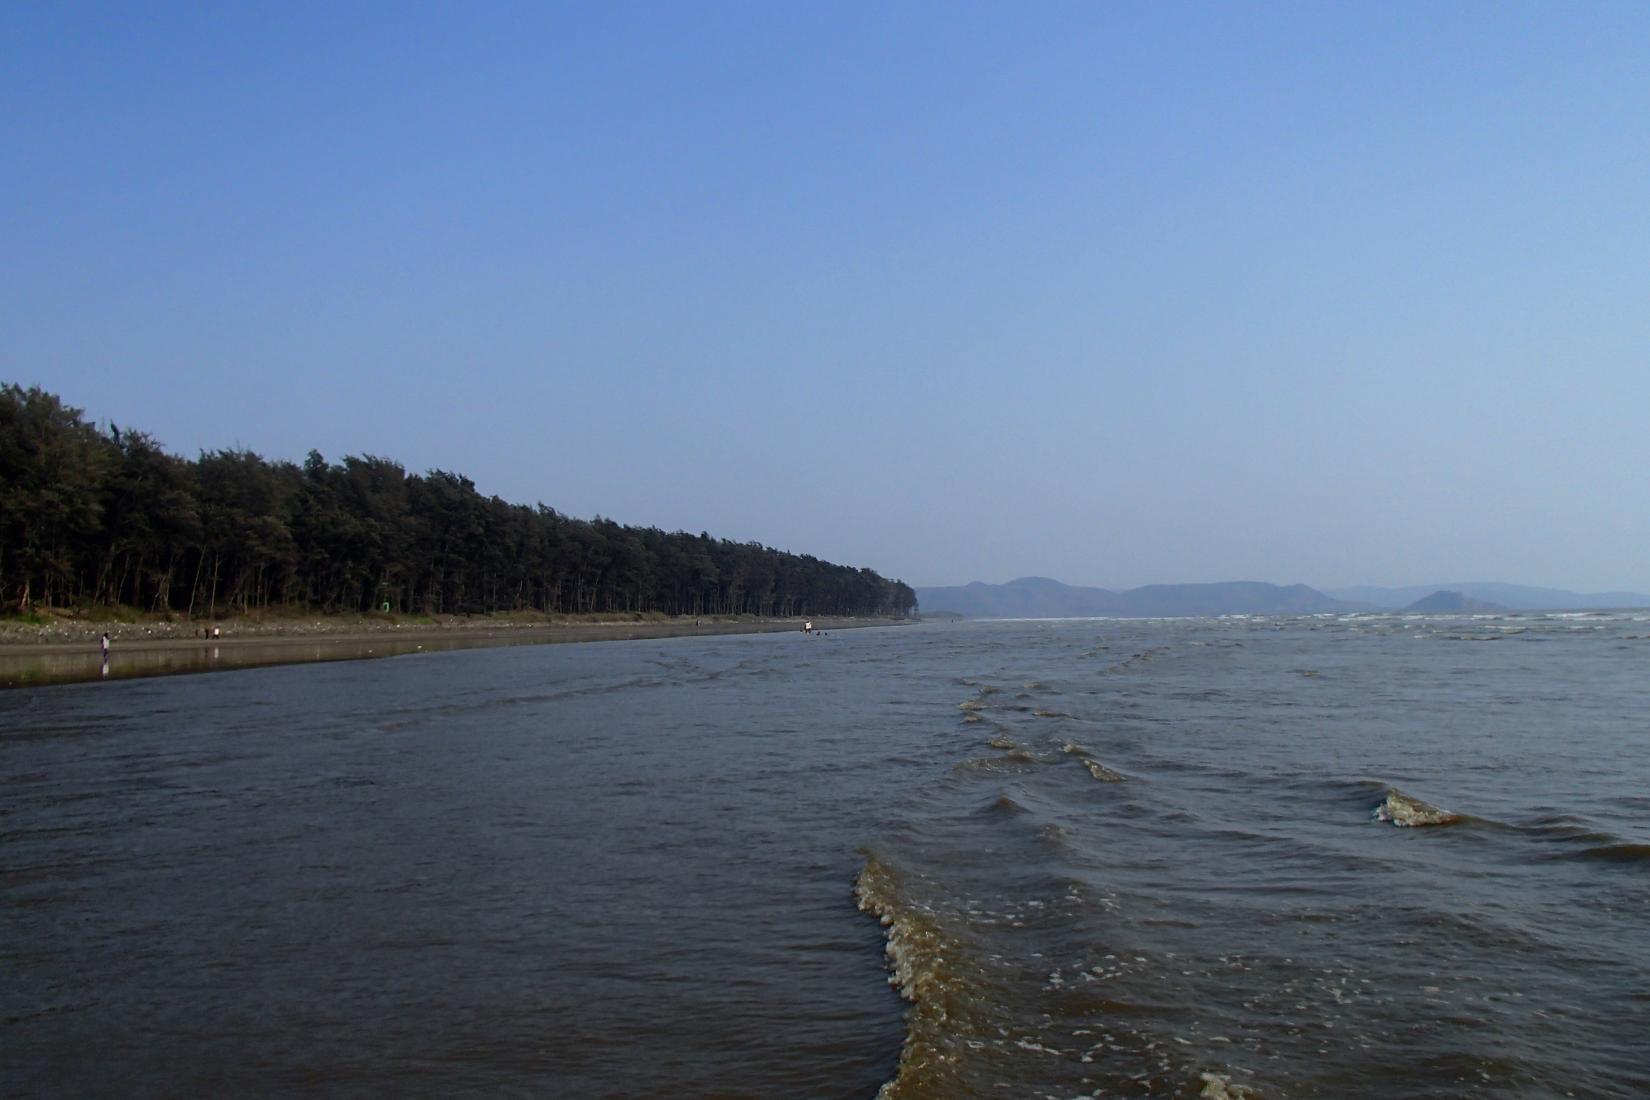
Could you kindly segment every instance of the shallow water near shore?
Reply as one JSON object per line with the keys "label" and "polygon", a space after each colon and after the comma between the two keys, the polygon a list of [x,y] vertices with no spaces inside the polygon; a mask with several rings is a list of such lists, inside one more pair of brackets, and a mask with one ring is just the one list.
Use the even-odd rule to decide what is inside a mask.
{"label": "shallow water near shore", "polygon": [[213,676],[40,688],[0,694],[4,1058],[0,1093],[54,1095],[429,1095],[919,1097],[1608,1097],[1650,1090],[1650,724],[1643,707],[1650,623],[1632,614],[982,623],[417,654],[388,661],[265,668]]}

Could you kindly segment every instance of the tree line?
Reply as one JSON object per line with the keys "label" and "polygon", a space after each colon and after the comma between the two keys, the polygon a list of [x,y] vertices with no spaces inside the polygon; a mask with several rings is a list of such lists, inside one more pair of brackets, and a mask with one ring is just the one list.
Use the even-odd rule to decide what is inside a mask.
{"label": "tree line", "polygon": [[141,430],[101,429],[45,390],[9,384],[0,389],[0,601],[21,613],[39,607],[123,607],[192,617],[282,611],[466,614],[533,610],[551,613],[657,612],[670,615],[907,616],[917,607],[913,589],[867,569],[839,565],[761,545],[565,516],[541,504],[530,507],[482,495],[468,478],[438,470],[413,475],[391,460],[368,455],[330,463],[314,450],[300,466],[242,450],[210,451],[191,461],[172,455]]}

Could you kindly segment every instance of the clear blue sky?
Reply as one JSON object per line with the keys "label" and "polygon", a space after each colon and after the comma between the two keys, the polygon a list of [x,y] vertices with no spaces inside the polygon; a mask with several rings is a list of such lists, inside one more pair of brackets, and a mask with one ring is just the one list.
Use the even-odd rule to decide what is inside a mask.
{"label": "clear blue sky", "polygon": [[177,453],[241,446],[274,458],[371,453],[470,475],[485,492],[570,513],[762,541],[933,585],[1041,573],[1084,585],[1238,579],[1333,585],[1491,579],[1589,589],[1650,586],[1650,4],[1067,4],[95,5],[11,3],[0,14],[0,380],[47,386],[96,419],[147,429]]}

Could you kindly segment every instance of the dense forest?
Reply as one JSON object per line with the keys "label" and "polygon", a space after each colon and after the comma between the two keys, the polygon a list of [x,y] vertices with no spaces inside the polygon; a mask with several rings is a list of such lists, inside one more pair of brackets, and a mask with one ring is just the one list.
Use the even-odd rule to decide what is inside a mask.
{"label": "dense forest", "polygon": [[564,516],[545,506],[529,507],[481,495],[470,480],[452,473],[409,474],[393,460],[363,455],[331,464],[313,450],[301,466],[238,450],[210,451],[191,461],[168,454],[147,434],[112,426],[105,432],[49,392],[10,384],[0,389],[0,602],[21,613],[40,607],[123,607],[195,617],[274,610],[454,614],[533,610],[554,613],[615,613],[906,616],[916,607],[913,589],[875,573],[749,543]]}

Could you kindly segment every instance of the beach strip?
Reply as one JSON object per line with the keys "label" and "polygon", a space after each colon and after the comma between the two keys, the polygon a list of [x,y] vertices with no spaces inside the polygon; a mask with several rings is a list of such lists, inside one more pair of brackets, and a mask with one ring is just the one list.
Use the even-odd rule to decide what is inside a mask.
{"label": "beach strip", "polygon": [[[211,626],[171,623],[107,624],[110,641],[107,660],[101,643],[105,624],[70,623],[41,626],[10,624],[0,637],[0,687],[7,688],[205,672],[316,661],[353,660],[471,648],[801,631],[805,620],[731,617],[545,622],[456,617],[444,622],[381,622],[317,619],[219,623],[219,636],[201,635]],[[818,618],[811,621],[817,631],[896,625],[907,620],[886,619]]]}

